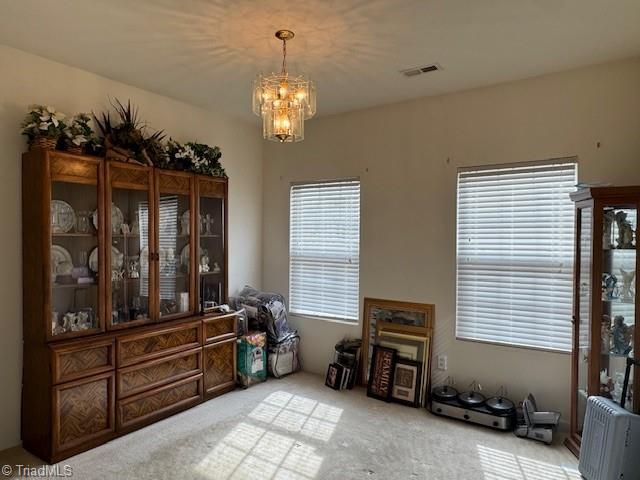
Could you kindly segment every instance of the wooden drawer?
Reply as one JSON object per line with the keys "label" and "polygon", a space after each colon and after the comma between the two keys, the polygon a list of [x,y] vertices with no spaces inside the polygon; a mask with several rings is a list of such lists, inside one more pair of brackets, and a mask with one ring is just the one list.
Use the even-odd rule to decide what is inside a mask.
{"label": "wooden drawer", "polygon": [[196,347],[202,345],[202,325],[200,320],[170,327],[159,327],[139,333],[121,336],[117,336],[117,366],[122,367],[161,357]]}
{"label": "wooden drawer", "polygon": [[236,339],[234,338],[225,341],[204,346],[204,387],[206,395],[212,395],[222,393],[235,387],[236,379]]}
{"label": "wooden drawer", "polygon": [[203,319],[205,343],[210,343],[236,337],[237,325],[237,315],[234,313],[228,314]]}
{"label": "wooden drawer", "polygon": [[80,342],[76,341],[51,346],[52,352],[52,363],[53,383],[57,384],[109,371],[115,369],[115,342],[113,338],[84,341]]}
{"label": "wooden drawer", "polygon": [[199,402],[202,397],[202,373],[158,388],[118,401],[117,414],[118,430],[130,430],[145,425],[177,411],[191,406]]}
{"label": "wooden drawer", "polygon": [[179,380],[202,372],[202,348],[198,347],[193,349],[128,367],[118,370],[117,377],[117,398],[120,399],[161,385]]}
{"label": "wooden drawer", "polygon": [[75,452],[85,450],[95,445],[103,442],[115,433],[114,410],[115,400],[114,393],[115,373],[111,372],[53,387],[53,458],[58,457],[62,452],[71,450]]}

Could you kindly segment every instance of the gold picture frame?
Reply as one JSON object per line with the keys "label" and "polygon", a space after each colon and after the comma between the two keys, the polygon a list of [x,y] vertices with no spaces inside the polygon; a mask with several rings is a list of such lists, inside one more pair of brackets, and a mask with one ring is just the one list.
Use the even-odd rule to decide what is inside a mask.
{"label": "gold picture frame", "polygon": [[[382,329],[386,332],[392,332],[431,338],[433,334],[433,329],[435,314],[435,305],[411,302],[387,300],[370,298],[364,298],[364,311],[362,340],[363,342],[361,355],[360,384],[366,386],[368,380],[372,350],[376,343],[378,331]],[[423,367],[423,371],[427,371],[426,363]],[[429,350],[429,359],[431,352]]]}

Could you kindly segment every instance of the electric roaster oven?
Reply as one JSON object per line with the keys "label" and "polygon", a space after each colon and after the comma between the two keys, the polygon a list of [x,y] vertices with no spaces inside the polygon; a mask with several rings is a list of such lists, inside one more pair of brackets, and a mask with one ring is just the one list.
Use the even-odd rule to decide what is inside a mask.
{"label": "electric roaster oven", "polygon": [[453,418],[468,422],[486,426],[497,430],[510,431],[515,428],[517,416],[515,405],[512,401],[505,397],[505,390],[502,386],[495,396],[488,399],[481,393],[481,385],[474,381],[470,386],[470,390],[460,393],[451,385],[436,386],[432,391],[431,412],[437,415]]}

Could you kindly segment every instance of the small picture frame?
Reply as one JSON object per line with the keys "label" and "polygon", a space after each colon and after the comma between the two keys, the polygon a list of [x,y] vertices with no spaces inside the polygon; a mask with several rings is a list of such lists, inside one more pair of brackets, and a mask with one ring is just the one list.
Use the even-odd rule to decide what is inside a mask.
{"label": "small picture frame", "polygon": [[371,365],[367,391],[367,396],[386,401],[391,401],[391,396],[396,356],[396,351],[397,350],[375,345],[372,352]]}
{"label": "small picture frame", "polygon": [[325,381],[325,385],[335,390],[340,390],[342,383],[343,379],[344,367],[336,363],[331,363],[328,368]]}
{"label": "small picture frame", "polygon": [[395,364],[393,382],[391,392],[391,397],[392,401],[410,406],[417,407],[420,405],[420,397],[422,374],[422,363],[417,361],[401,358],[397,358]]}

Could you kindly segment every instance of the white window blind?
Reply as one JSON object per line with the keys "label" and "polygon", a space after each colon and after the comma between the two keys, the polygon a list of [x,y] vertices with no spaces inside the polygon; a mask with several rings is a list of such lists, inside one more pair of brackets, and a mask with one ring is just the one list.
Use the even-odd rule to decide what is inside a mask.
{"label": "white window blind", "polygon": [[553,350],[566,351],[571,350],[571,327],[573,284],[574,226],[574,206],[568,195],[574,190],[577,178],[577,164],[573,161],[564,161],[464,171],[458,173],[457,220],[457,303],[456,334],[458,338]]}
{"label": "white window blind", "polygon": [[352,321],[358,321],[359,287],[360,196],[360,181],[355,179],[292,185],[290,193],[290,266],[289,295],[290,309],[293,313]]}

